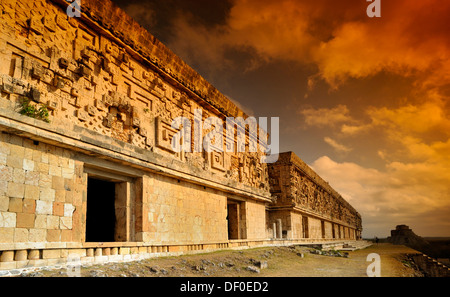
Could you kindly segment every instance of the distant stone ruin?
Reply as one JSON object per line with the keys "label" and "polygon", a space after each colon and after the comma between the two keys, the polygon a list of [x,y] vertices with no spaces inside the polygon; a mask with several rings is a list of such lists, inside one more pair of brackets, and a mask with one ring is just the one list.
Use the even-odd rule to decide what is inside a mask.
{"label": "distant stone ruin", "polygon": [[387,242],[397,245],[405,245],[412,248],[417,250],[422,251],[430,248],[430,243],[421,237],[417,235],[406,225],[398,225],[395,230],[391,230],[391,236],[387,238]]}

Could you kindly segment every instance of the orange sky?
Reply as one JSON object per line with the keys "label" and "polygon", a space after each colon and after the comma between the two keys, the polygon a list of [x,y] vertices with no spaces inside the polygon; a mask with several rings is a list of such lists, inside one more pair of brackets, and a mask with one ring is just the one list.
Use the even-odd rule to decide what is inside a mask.
{"label": "orange sky", "polygon": [[280,137],[282,151],[293,151],[312,167],[353,205],[363,216],[364,237],[385,236],[399,224],[409,224],[417,234],[424,236],[450,236],[450,20],[450,1],[434,0],[409,1],[403,0],[381,0],[382,18],[369,18],[366,14],[367,2],[363,0],[320,0],[316,1],[290,0],[237,0],[231,1],[175,0],[117,1],[119,5],[221,91],[249,113],[258,116],[279,116],[282,128]]}

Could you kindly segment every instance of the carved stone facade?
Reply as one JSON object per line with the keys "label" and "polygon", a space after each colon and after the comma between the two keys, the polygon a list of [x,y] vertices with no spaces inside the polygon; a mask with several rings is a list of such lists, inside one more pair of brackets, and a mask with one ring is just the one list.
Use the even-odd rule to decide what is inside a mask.
{"label": "carved stone facade", "polygon": [[292,239],[299,238],[314,238],[337,239],[345,238],[360,239],[362,228],[361,217],[358,212],[306,164],[292,152],[281,153],[277,163],[269,165],[269,171],[271,191],[275,201],[270,207],[271,211],[268,222],[268,227],[275,225],[280,213],[283,218],[282,227],[283,237]]}
{"label": "carved stone facade", "polygon": [[[163,253],[174,253],[269,244],[275,239],[271,234],[271,220],[287,209],[289,216],[297,215],[301,209],[352,230],[360,230],[360,217],[344,200],[329,188],[319,186],[295,166],[286,171],[260,162],[263,152],[229,153],[225,148],[234,144],[214,142],[214,146],[223,148],[223,152],[195,152],[195,144],[191,143],[192,152],[175,152],[172,147],[172,139],[180,130],[174,129],[170,123],[179,116],[189,119],[194,127],[209,118],[247,117],[242,111],[203,78],[110,1],[83,0],[81,17],[69,17],[66,13],[68,2],[61,0],[0,0],[0,270],[61,263],[72,253],[87,262],[128,260]],[[206,129],[192,130],[202,138],[210,132]],[[244,146],[249,147],[253,136],[246,136]],[[288,239],[301,237],[281,236]]]}

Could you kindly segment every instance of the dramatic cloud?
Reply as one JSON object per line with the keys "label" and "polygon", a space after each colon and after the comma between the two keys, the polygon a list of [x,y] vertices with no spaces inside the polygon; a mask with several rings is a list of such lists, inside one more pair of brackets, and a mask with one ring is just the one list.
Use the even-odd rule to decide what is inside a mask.
{"label": "dramatic cloud", "polygon": [[352,149],[344,145],[337,142],[331,138],[330,137],[326,137],[325,136],[324,141],[332,147],[338,152],[342,152],[345,153],[352,151]]}
{"label": "dramatic cloud", "polygon": [[379,108],[369,108],[367,112],[372,120],[372,124],[382,126],[387,130],[406,135],[421,135],[432,132],[439,132],[448,136],[450,135],[450,119],[448,111],[445,108],[444,102],[426,102],[416,105],[408,104],[395,109],[390,109],[385,107]]}
{"label": "dramatic cloud", "polygon": [[[345,163],[339,163],[332,160],[328,157],[321,157],[312,164],[312,168],[318,173],[361,213],[363,218],[364,236],[389,236],[388,232],[398,224],[408,224],[415,230],[428,236],[437,236],[448,233],[448,223],[446,219],[441,222],[433,219],[428,215],[450,210],[450,202],[448,198],[450,194],[450,185],[448,181],[450,177],[450,170],[449,166],[437,163],[403,163],[397,162],[389,164],[385,172],[369,168],[365,168],[357,164],[349,162]],[[440,219],[445,218],[439,214]]]}
{"label": "dramatic cloud", "polygon": [[252,50],[261,62],[282,59],[305,63],[312,63],[318,65],[320,77],[335,87],[350,77],[357,78],[366,77],[384,71],[420,77],[422,85],[430,83],[436,85],[450,78],[449,48],[450,44],[448,32],[450,26],[446,19],[450,12],[450,3],[446,1],[430,0],[418,3],[404,0],[388,1],[383,2],[383,17],[379,20],[368,18],[365,14],[366,3],[356,3],[352,1],[340,1],[338,6],[334,0],[310,1],[278,0],[235,0],[226,20],[225,24],[208,27],[192,22],[192,15],[180,14],[174,22],[176,35],[170,40],[170,47],[183,55],[186,59],[196,61],[202,59],[221,66],[227,58],[227,49]]}
{"label": "dramatic cloud", "polygon": [[349,114],[349,109],[344,105],[339,105],[333,108],[321,108],[317,109],[311,108],[302,108],[298,110],[298,114],[302,115],[304,117],[304,121],[308,126],[323,127],[333,127],[339,124],[346,123],[354,122],[354,121]]}

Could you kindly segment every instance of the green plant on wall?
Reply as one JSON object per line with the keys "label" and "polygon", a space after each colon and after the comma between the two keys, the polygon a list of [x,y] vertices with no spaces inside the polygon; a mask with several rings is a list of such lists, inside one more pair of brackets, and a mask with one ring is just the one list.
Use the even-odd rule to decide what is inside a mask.
{"label": "green plant on wall", "polygon": [[36,106],[31,104],[30,100],[24,98],[21,102],[21,109],[19,112],[20,114],[28,116],[34,118],[42,120],[48,123],[50,122],[49,117],[49,112],[47,106],[40,104]]}

